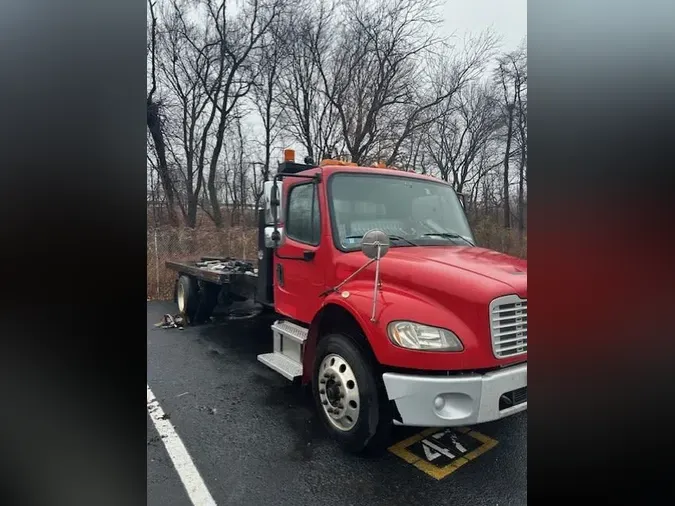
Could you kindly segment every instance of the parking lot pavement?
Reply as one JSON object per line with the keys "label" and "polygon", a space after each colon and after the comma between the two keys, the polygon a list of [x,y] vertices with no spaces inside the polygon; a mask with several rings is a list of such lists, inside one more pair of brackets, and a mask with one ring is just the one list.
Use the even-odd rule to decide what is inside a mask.
{"label": "parking lot pavement", "polygon": [[179,506],[190,504],[188,496],[179,478],[160,436],[156,430],[149,416],[148,417],[147,442],[147,490],[148,504],[160,504],[164,506]]}
{"label": "parking lot pavement", "polygon": [[[424,471],[425,466],[391,452],[377,458],[348,455],[326,436],[315,413],[309,394],[257,361],[256,356],[271,349],[270,319],[262,316],[183,329],[158,329],[154,324],[161,321],[163,314],[178,311],[172,302],[149,302],[147,308],[147,382],[163,411],[178,435],[214,501],[220,505],[379,505],[418,504],[523,505],[527,503],[527,413],[522,413],[500,421],[471,428],[498,444],[486,446],[463,464],[440,479]],[[149,506],[188,505],[192,502],[165,448],[164,440],[148,416],[148,502]],[[393,446],[422,432],[420,428],[396,428],[391,442]],[[431,445],[426,456],[433,465],[445,459]]]}

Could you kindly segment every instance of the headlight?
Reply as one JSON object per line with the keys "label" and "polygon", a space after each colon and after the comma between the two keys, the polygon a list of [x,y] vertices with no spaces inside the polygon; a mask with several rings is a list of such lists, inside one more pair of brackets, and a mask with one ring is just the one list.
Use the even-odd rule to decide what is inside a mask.
{"label": "headlight", "polygon": [[388,338],[396,345],[404,348],[420,350],[457,351],[463,351],[463,345],[457,336],[452,332],[446,329],[429,326],[407,321],[394,321],[389,324],[387,328]]}

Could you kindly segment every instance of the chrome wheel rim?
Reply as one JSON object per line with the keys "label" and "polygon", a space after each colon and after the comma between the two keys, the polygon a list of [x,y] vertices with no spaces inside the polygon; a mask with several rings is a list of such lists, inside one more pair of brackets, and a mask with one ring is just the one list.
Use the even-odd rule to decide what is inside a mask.
{"label": "chrome wheel rim", "polygon": [[341,431],[349,431],[354,427],[358,419],[360,404],[359,390],[355,375],[349,363],[342,357],[336,354],[329,354],[322,361],[319,368],[319,396],[321,404],[328,420],[335,428]]}

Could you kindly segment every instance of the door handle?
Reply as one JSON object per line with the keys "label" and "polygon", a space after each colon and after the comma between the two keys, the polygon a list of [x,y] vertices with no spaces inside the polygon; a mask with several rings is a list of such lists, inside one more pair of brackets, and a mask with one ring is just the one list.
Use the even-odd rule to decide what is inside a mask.
{"label": "door handle", "polygon": [[316,252],[307,250],[303,252],[303,258],[305,261],[309,261],[313,260],[315,256],[315,253]]}

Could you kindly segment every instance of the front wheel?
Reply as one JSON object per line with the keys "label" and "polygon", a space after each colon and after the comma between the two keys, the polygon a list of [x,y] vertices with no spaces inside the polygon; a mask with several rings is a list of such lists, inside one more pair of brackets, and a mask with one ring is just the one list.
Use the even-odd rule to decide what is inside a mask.
{"label": "front wheel", "polygon": [[387,443],[391,425],[391,418],[388,408],[388,403],[382,387],[377,380],[372,365],[352,339],[342,334],[331,334],[322,339],[318,344],[313,377],[313,392],[319,415],[332,437],[350,452],[358,453],[366,451],[379,453]]}

